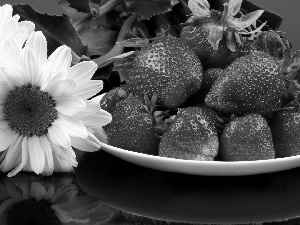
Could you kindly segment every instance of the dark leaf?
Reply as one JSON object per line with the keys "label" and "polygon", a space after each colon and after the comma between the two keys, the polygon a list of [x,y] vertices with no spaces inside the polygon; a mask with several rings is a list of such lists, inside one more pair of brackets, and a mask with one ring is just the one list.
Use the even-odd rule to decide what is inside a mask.
{"label": "dark leaf", "polygon": [[170,0],[123,0],[123,6],[126,12],[129,13],[133,13],[139,16],[140,19],[146,19],[146,20],[156,15],[160,15],[166,12],[170,11],[173,6],[178,3],[178,1]]}
{"label": "dark leaf", "polygon": [[115,44],[116,41],[118,36],[119,30],[112,30],[109,25],[109,20],[107,20],[106,16],[102,16],[100,17],[91,17],[87,18],[80,23],[77,28],[78,35],[80,36],[82,43],[88,47],[87,55],[90,56],[100,56],[104,55],[112,49]]}
{"label": "dark leaf", "polygon": [[91,0],[66,0],[70,3],[70,7],[74,8],[75,9],[79,12],[87,13],[91,14],[90,1]]}
{"label": "dark leaf", "polygon": [[86,55],[87,51],[87,47],[83,45],[69,18],[65,15],[60,16],[54,15],[42,14],[36,11],[28,5],[17,4],[13,6],[13,13],[18,14],[21,18],[21,20],[27,20],[32,21],[35,25],[37,31],[42,31],[45,36],[47,40],[48,52],[48,56],[57,48],[62,45],[68,45],[72,50],[73,55],[73,59],[76,58],[79,60],[82,55]]}
{"label": "dark leaf", "polygon": [[79,31],[79,35],[82,41],[82,43],[88,47],[88,50],[87,55],[90,56],[95,55],[99,55],[101,56],[105,54],[110,51],[115,44],[118,34],[118,32],[107,29],[103,27],[93,28],[87,27],[85,27]]}

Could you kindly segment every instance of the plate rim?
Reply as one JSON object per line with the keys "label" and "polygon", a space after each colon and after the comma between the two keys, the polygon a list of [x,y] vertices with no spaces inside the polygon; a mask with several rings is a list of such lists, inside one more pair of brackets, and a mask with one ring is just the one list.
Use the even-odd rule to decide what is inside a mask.
{"label": "plate rim", "polygon": [[[206,161],[188,160],[164,157],[136,152],[116,147],[105,143],[100,143],[103,150],[114,155],[115,156],[131,163],[149,168],[163,171],[180,173],[198,175],[221,176],[237,176],[250,175],[261,174],[286,170],[298,167],[300,167],[300,155],[271,159],[264,160],[246,161]],[[180,165],[180,167],[187,167],[184,171],[180,171],[180,169],[169,168],[166,166],[167,169],[162,169],[160,164],[158,167],[154,165],[148,166],[149,162],[176,164]],[[194,166],[198,166],[196,167],[207,169],[207,171],[197,171],[199,172],[192,171],[190,174],[188,169]],[[251,169],[248,171],[236,171],[232,173],[227,171],[234,169]],[[146,164],[141,161],[137,163],[136,160],[137,158],[148,161]],[[225,171],[217,171],[221,169]]]}

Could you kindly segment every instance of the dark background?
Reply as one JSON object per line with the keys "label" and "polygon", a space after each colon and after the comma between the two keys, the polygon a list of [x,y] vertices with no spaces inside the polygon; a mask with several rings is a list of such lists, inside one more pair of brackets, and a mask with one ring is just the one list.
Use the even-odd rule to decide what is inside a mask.
{"label": "dark background", "polygon": [[[300,1],[298,0],[248,0],[260,6],[276,13],[280,15],[284,18],[283,22],[279,30],[286,32],[286,36],[290,41],[293,45],[293,51],[300,49]],[[61,14],[62,11],[55,0],[0,0],[0,6],[6,3],[13,4],[21,3],[24,4],[28,4],[36,10],[40,12],[45,12],[49,14]]]}

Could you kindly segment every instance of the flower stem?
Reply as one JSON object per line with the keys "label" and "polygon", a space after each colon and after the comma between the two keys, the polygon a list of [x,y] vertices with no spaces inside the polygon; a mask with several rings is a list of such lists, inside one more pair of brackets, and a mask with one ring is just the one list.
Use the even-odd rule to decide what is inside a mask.
{"label": "flower stem", "polygon": [[[115,44],[115,46],[106,54],[100,57],[93,60],[98,65],[98,69],[103,67],[113,62],[113,61],[116,60],[111,58],[121,54],[123,52],[124,48],[125,47],[117,44]],[[120,31],[116,42],[120,42],[126,39],[128,33],[133,23],[136,19],[136,15],[132,15],[130,16],[129,16],[122,26]]]}

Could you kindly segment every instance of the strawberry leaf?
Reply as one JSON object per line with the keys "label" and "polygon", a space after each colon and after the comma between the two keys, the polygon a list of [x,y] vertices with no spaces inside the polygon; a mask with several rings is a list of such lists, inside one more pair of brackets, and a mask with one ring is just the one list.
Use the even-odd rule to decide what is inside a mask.
{"label": "strawberry leaf", "polygon": [[48,52],[48,56],[57,48],[62,45],[66,45],[70,47],[73,55],[73,59],[79,60],[82,55],[86,55],[87,47],[83,45],[78,35],[70,21],[69,17],[63,14],[62,16],[43,14],[36,11],[28,5],[18,4],[13,6],[13,14],[18,14],[21,20],[25,20],[32,21],[35,25],[36,29],[34,30],[42,31],[45,36],[47,40]]}
{"label": "strawberry leaf", "polygon": [[190,9],[195,17],[209,17],[210,15],[210,5],[207,0],[189,0],[188,3],[188,5]]}
{"label": "strawberry leaf", "polygon": [[91,14],[90,1],[88,0],[66,0],[70,3],[70,7],[74,8],[75,9],[79,12],[87,13]]}
{"label": "strawberry leaf", "polygon": [[227,6],[228,7],[227,12],[226,18],[227,16],[227,18],[235,16],[240,10],[243,0],[230,0]]}
{"label": "strawberry leaf", "polygon": [[258,10],[253,12],[252,12],[242,16],[243,17],[237,18],[228,18],[228,20],[227,20],[230,26],[238,30],[242,30],[251,25],[261,16],[264,11],[265,10]]}
{"label": "strawberry leaf", "polygon": [[138,18],[141,20],[147,20],[156,15],[159,15],[164,13],[170,11],[173,6],[179,2],[176,0],[123,0],[123,7],[126,12],[135,14],[140,17]]}
{"label": "strawberry leaf", "polygon": [[222,26],[215,25],[210,28],[209,34],[207,38],[208,42],[210,43],[212,47],[215,51],[219,49],[218,48],[219,43],[221,40],[223,36],[224,28],[223,26]]}

